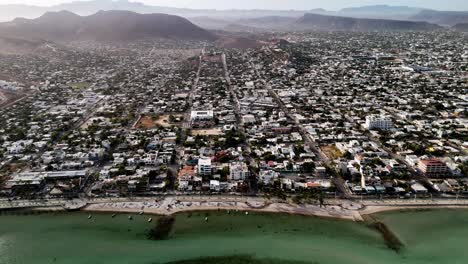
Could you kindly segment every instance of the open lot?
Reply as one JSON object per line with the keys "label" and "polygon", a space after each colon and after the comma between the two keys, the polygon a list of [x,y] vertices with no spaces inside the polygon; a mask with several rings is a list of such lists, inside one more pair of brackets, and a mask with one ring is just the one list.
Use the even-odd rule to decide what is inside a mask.
{"label": "open lot", "polygon": [[202,136],[217,136],[222,135],[224,134],[220,128],[213,128],[211,129],[195,129],[191,131],[191,134],[195,136],[199,135]]}
{"label": "open lot", "polygon": [[332,159],[337,159],[342,157],[343,155],[338,148],[334,145],[328,145],[321,147],[322,152],[329,158]]}
{"label": "open lot", "polygon": [[[171,123],[170,120],[170,115],[142,115],[139,120],[135,126],[135,128],[142,129],[151,129],[159,126],[164,127],[170,127],[177,124],[178,123]],[[183,116],[181,115],[173,115],[174,118],[181,117]]]}

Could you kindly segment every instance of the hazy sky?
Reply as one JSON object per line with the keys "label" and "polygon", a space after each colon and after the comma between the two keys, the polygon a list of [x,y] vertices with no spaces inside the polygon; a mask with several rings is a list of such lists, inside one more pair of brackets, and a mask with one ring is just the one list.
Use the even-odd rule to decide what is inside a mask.
{"label": "hazy sky", "polygon": [[[336,10],[344,7],[368,5],[383,4],[400,5],[404,5],[420,7],[443,10],[468,10],[468,0],[129,0],[133,2],[141,2],[152,5],[159,5],[179,7],[200,8],[231,9],[231,8],[244,9],[300,9],[304,10],[316,8],[323,8],[332,10]],[[0,0],[1,4],[19,4],[42,5],[52,5],[65,2],[69,2],[73,0]]]}

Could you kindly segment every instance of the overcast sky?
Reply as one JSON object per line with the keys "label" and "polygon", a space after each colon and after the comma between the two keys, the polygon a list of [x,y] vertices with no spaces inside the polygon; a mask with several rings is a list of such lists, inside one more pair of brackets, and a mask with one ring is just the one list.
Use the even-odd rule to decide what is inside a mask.
{"label": "overcast sky", "polygon": [[[140,2],[151,5],[160,5],[177,7],[200,8],[229,9],[235,8],[240,9],[300,9],[304,10],[316,8],[323,8],[331,10],[336,10],[344,7],[368,5],[383,4],[412,6],[443,10],[468,10],[468,0],[324,0],[237,0],[129,0],[132,2]],[[73,1],[71,0],[0,0],[0,4],[18,4],[41,5],[54,5],[60,3]]]}

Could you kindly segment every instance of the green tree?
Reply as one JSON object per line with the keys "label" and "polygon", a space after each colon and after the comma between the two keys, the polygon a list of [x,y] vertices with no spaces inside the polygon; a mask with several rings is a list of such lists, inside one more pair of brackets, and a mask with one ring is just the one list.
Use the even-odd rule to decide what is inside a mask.
{"label": "green tree", "polygon": [[313,172],[315,168],[315,164],[312,162],[304,162],[302,166],[303,172],[309,173]]}

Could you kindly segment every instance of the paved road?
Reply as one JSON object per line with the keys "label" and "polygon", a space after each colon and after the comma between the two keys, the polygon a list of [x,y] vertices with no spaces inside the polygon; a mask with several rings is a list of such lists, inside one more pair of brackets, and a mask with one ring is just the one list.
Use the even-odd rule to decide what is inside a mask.
{"label": "paved road", "polygon": [[[234,102],[235,108],[235,114],[238,126],[238,130],[243,137],[246,141],[241,146],[245,153],[244,158],[250,166],[257,166],[255,161],[251,155],[251,146],[249,141],[247,140],[248,138],[245,127],[245,124],[242,117],[240,102],[235,89],[231,82],[230,76],[227,64],[226,54],[222,52],[222,60],[226,82],[227,82],[229,91]],[[258,175],[251,170],[249,181],[249,185],[251,190],[258,191]]]}
{"label": "paved road", "polygon": [[195,79],[194,80],[191,90],[189,92],[189,98],[188,102],[189,106],[184,116],[184,120],[183,125],[182,124],[183,129],[190,129],[191,127],[191,112],[193,108],[193,103],[196,90],[197,90],[201,72],[202,66],[203,57],[205,53],[205,49],[206,45],[204,45],[203,49],[202,47],[201,53],[199,57],[198,67]]}
{"label": "paved road", "polygon": [[285,105],[281,99],[271,86],[265,81],[259,73],[256,67],[252,63],[252,68],[254,69],[255,73],[259,79],[263,84],[264,87],[274,99],[280,108],[290,120],[292,120],[299,129],[299,131],[304,141],[319,159],[326,164],[330,162],[329,158],[321,152],[319,147],[317,143],[313,142],[308,134],[307,130],[305,128],[291,112]]}

